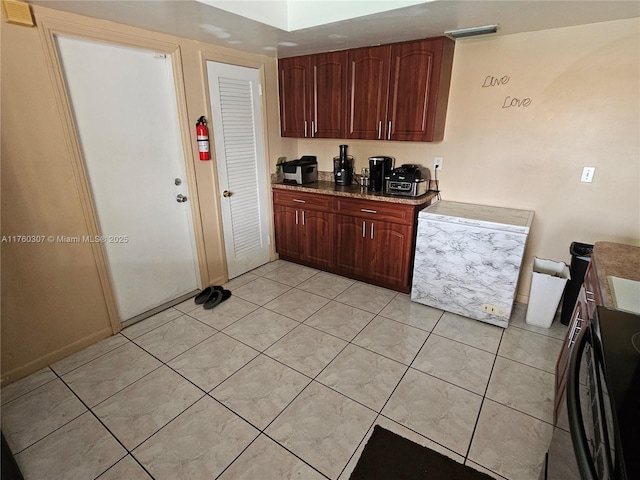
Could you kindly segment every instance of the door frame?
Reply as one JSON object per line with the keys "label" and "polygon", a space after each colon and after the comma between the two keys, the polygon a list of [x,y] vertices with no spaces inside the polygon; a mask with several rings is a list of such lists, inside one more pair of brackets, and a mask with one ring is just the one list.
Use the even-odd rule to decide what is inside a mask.
{"label": "door frame", "polygon": [[[256,60],[245,59],[210,50],[200,50],[200,63],[202,83],[205,93],[205,110],[207,120],[212,119],[211,102],[211,93],[209,89],[209,81],[207,67],[207,61],[223,63],[235,66],[252,68],[258,70],[259,80],[262,86],[263,93],[260,97],[261,108],[262,131],[255,134],[261,135],[264,147],[265,176],[262,180],[269,186],[271,182],[269,159],[270,151],[267,117],[268,111],[266,97],[267,88],[265,70],[265,64]],[[217,244],[219,258],[225,259],[221,267],[224,273],[224,279],[228,282],[228,272],[226,260],[226,251],[224,243],[224,228],[222,216],[222,207],[220,199],[222,193],[219,187],[219,181],[216,158],[215,140],[212,130],[209,135],[211,159],[212,159],[210,172],[213,188],[213,193],[211,201],[218,214],[216,225],[218,238],[222,240]],[[273,204],[271,195],[267,195],[267,213],[269,225],[270,255],[271,262],[275,259]],[[213,128],[212,121],[208,127]]]}
{"label": "door frame", "polygon": [[[66,90],[62,67],[56,46],[55,36],[59,35],[154,51],[170,55],[175,88],[182,146],[186,172],[200,277],[202,285],[209,285],[209,275],[204,247],[204,235],[200,212],[200,206],[193,160],[194,156],[187,113],[186,94],[182,70],[182,60],[180,46],[176,44],[142,37],[102,27],[97,27],[55,18],[43,16],[39,20],[39,31],[49,69],[66,143],[87,231],[90,236],[100,236],[100,231],[96,211],[91,192],[73,116],[73,111]],[[91,243],[91,249],[95,260],[113,335],[123,328],[116,304],[112,280],[104,248],[101,243]]]}

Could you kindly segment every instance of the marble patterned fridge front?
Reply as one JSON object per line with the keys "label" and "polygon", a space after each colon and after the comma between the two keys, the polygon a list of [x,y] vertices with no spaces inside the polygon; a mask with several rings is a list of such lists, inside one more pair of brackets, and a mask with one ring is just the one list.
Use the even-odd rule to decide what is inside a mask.
{"label": "marble patterned fridge front", "polygon": [[[429,207],[421,212],[419,216],[411,297],[413,301],[506,328],[511,314],[523,256],[533,212],[450,202],[440,202],[436,209]],[[508,224],[502,223],[508,217],[513,218],[514,212],[516,219]],[[464,215],[448,216],[447,211],[458,214],[462,208]],[[474,207],[478,210],[479,220],[474,218]]]}

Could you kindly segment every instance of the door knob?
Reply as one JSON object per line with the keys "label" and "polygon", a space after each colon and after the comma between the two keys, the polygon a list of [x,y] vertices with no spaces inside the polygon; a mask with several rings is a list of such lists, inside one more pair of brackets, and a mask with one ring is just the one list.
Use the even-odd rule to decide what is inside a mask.
{"label": "door knob", "polygon": [[225,197],[229,197],[233,194],[230,191],[226,190],[223,192],[223,196]]}
{"label": "door knob", "polygon": [[178,194],[176,198],[176,201],[179,203],[183,203],[187,201],[188,199],[187,197],[181,194]]}

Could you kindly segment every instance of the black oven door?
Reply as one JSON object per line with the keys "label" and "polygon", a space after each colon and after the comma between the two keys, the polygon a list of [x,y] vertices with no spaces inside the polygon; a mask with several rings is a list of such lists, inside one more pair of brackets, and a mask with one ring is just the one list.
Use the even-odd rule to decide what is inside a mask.
{"label": "black oven door", "polygon": [[620,480],[625,478],[615,468],[615,445],[613,428],[614,422],[607,386],[601,345],[595,331],[592,322],[587,328],[583,328],[572,350],[567,375],[567,411],[572,442],[580,475],[583,480]]}

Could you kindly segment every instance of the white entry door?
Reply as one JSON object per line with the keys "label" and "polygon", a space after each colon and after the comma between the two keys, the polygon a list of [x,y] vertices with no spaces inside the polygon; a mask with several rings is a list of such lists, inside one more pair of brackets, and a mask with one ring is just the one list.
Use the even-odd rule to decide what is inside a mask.
{"label": "white entry door", "polygon": [[185,170],[185,158],[181,141],[172,64],[169,56],[149,51],[86,40],[57,36],[56,41],[87,173],[107,259],[120,318],[123,322],[199,289],[200,280]]}
{"label": "white entry door", "polygon": [[207,65],[212,117],[212,130],[214,138],[219,187],[222,196],[221,201],[226,258],[229,278],[238,276],[269,261],[269,244],[267,208],[268,202],[266,163],[262,133],[262,120],[259,71],[255,69],[208,61]]}

